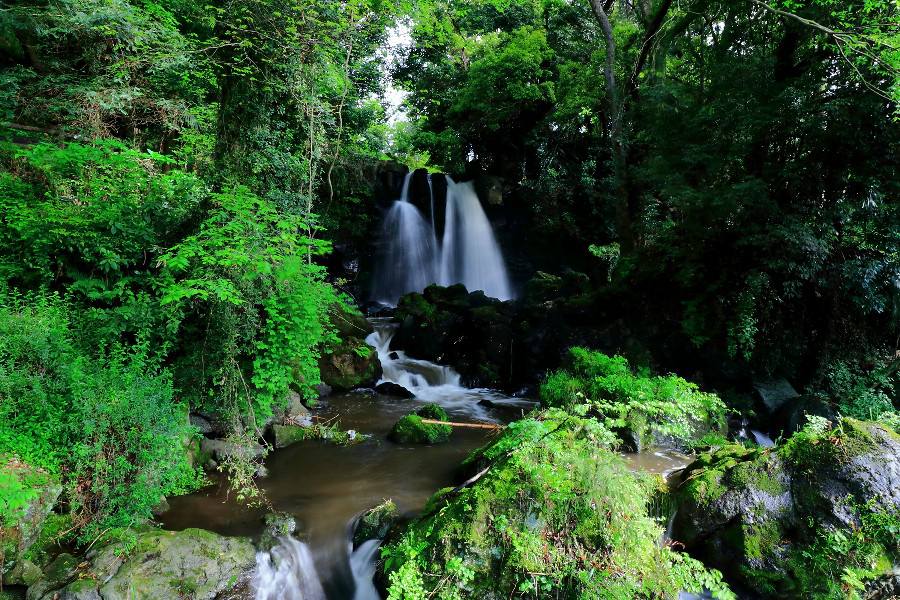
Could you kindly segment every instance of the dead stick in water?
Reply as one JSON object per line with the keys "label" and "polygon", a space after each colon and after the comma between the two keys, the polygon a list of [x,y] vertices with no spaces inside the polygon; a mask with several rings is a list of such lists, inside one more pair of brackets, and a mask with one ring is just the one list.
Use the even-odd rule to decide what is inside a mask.
{"label": "dead stick in water", "polygon": [[502,426],[495,424],[473,423],[469,423],[449,422],[423,418],[421,422],[428,424],[448,425],[455,427],[473,428],[484,429],[498,430],[502,428]]}

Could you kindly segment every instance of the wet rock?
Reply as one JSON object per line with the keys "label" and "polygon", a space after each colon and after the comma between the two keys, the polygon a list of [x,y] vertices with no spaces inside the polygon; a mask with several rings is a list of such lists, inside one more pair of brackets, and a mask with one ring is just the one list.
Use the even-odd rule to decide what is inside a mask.
{"label": "wet rock", "polygon": [[275,447],[279,449],[286,447],[294,443],[305,440],[310,438],[309,428],[305,426],[289,425],[274,425],[272,429],[275,442]]}
{"label": "wet rock", "polygon": [[414,398],[415,396],[411,391],[400,385],[393,382],[383,382],[374,387],[375,392],[379,394],[401,398]]}
{"label": "wet rock", "polygon": [[303,398],[298,392],[291,390],[288,394],[284,416],[284,422],[299,424],[309,422],[311,418],[311,414],[308,408],[305,406]]}
{"label": "wet rock", "polygon": [[9,585],[28,585],[34,581],[36,566],[26,559],[27,553],[38,540],[46,522],[62,491],[62,487],[56,478],[42,470],[31,466],[16,459],[7,459],[6,463],[0,465],[0,475],[18,481],[22,502],[11,515],[7,513],[5,517],[12,517],[13,526],[0,527],[0,547],[2,558],[0,565],[0,580]]}
{"label": "wet rock", "polygon": [[[826,531],[858,532],[863,514],[873,510],[896,514],[900,509],[900,436],[886,425],[845,418],[832,427],[820,421],[803,429],[776,449],[748,448],[735,444],[723,446],[701,456],[684,470],[676,494],[678,509],[673,525],[674,538],[689,550],[748,586],[767,595],[776,595],[777,590],[792,590],[795,583],[792,564],[810,548],[817,536]],[[837,564],[832,572],[841,573],[843,567]],[[833,560],[842,560],[838,553]]]}
{"label": "wet rock", "polygon": [[257,545],[258,550],[263,551],[269,551],[279,544],[279,538],[292,536],[297,531],[297,522],[295,517],[289,513],[281,512],[273,512],[265,515],[264,520],[265,525],[264,530]]}
{"label": "wet rock", "polygon": [[162,497],[159,502],[152,510],[152,514],[157,517],[165,513],[170,509],[170,505],[166,498]]}
{"label": "wet rock", "polygon": [[244,445],[235,443],[225,440],[203,438],[200,444],[202,454],[221,464],[227,457],[236,456],[247,459],[254,459],[262,457],[265,453],[265,449],[259,444]]}
{"label": "wet rock", "polygon": [[46,575],[28,590],[28,600],[78,599],[83,600],[124,600],[134,598],[149,600],[167,600],[186,597],[210,600],[234,586],[255,564],[255,549],[249,539],[224,537],[201,529],[189,529],[179,532],[146,529],[134,532],[132,537],[91,550],[82,564],[66,554],[61,556],[50,566]]}
{"label": "wet rock", "polygon": [[372,325],[360,314],[336,305],[330,311],[329,317],[336,330],[340,340],[327,346],[323,351],[319,361],[319,366],[322,382],[330,388],[337,391],[348,391],[355,388],[372,385],[381,375],[381,367],[376,351],[365,343],[365,339],[373,330]]}
{"label": "wet rock", "polygon": [[392,500],[388,499],[377,506],[366,511],[359,516],[355,524],[353,536],[354,548],[360,545],[364,542],[371,539],[384,539],[390,529],[399,517],[399,511],[396,505]]}
{"label": "wet rock", "polygon": [[333,388],[325,383],[321,383],[317,385],[316,384],[315,388],[318,395],[319,399],[327,397],[333,393]]}
{"label": "wet rock", "polygon": [[754,382],[754,387],[761,401],[770,414],[774,413],[781,409],[784,405],[790,401],[800,397],[800,395],[786,379],[770,379]]}

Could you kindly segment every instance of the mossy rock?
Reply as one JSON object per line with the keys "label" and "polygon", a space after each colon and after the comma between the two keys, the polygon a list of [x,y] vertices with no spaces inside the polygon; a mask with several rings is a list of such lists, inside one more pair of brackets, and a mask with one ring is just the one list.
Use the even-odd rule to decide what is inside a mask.
{"label": "mossy rock", "polygon": [[504,598],[664,598],[679,589],[700,593],[704,587],[712,588],[722,599],[732,597],[715,573],[707,572],[701,565],[659,543],[663,530],[646,508],[659,483],[635,473],[610,449],[615,437],[596,420],[550,410],[512,424],[501,436],[477,452],[468,463],[485,464],[478,478],[464,486],[443,490],[427,503],[425,514],[392,534],[381,555],[389,557],[380,576],[392,597],[423,597]]}
{"label": "mossy rock", "polygon": [[62,491],[62,486],[56,478],[45,471],[31,466],[13,457],[0,457],[0,480],[8,489],[3,494],[12,500],[10,512],[0,514],[0,524],[7,520],[13,525],[0,528],[0,547],[3,557],[0,572],[3,581],[9,585],[28,585],[34,581],[35,563],[44,546],[50,543],[42,534],[54,507]]}
{"label": "mossy rock", "polygon": [[148,600],[167,600],[184,597],[210,600],[233,587],[254,567],[256,550],[249,539],[225,537],[208,531],[192,529],[176,532],[148,528],[135,531],[99,548],[92,549],[82,564],[65,555],[53,563],[44,578],[28,589],[28,600],[50,600],[57,597],[114,600],[137,598]]}
{"label": "mossy rock", "polygon": [[449,422],[449,415],[439,404],[430,403],[417,410],[416,414],[421,417],[427,419]]}
{"label": "mossy rock", "polygon": [[357,519],[354,530],[353,537],[354,546],[359,546],[364,542],[371,539],[384,539],[391,527],[399,517],[399,512],[397,506],[392,500],[389,499],[376,506],[366,511]]}
{"label": "mossy rock", "polygon": [[831,591],[843,589],[848,572],[861,580],[890,574],[892,564],[900,563],[900,546],[891,541],[900,525],[900,439],[892,429],[880,423],[842,419],[833,426],[820,422],[797,433],[776,449],[749,448],[735,444],[716,447],[700,456],[684,470],[676,495],[678,506],[673,531],[677,541],[765,597],[830,597]]}
{"label": "mossy rock", "polygon": [[411,414],[403,417],[396,423],[389,434],[389,439],[395,443],[404,444],[434,444],[447,442],[452,432],[452,427],[448,425],[441,425],[423,422],[422,417],[417,414]]}

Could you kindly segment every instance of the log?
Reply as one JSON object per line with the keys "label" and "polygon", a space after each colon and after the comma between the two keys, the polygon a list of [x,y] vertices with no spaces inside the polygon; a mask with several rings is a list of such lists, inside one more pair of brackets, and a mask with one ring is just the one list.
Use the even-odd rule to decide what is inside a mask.
{"label": "log", "polygon": [[472,428],[483,429],[498,430],[502,428],[503,426],[496,424],[474,423],[470,423],[448,422],[431,419],[424,419],[423,417],[422,422],[427,424],[448,425],[454,427]]}

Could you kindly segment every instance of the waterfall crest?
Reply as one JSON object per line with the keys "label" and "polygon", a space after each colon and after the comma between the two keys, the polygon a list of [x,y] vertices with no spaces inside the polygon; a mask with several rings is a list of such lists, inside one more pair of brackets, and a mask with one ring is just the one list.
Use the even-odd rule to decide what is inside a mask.
{"label": "waterfall crest", "polygon": [[380,242],[381,251],[376,270],[372,298],[384,304],[394,305],[403,294],[420,291],[434,282],[445,286],[461,283],[470,291],[482,290],[486,295],[504,300],[510,300],[513,296],[504,260],[492,228],[471,182],[456,183],[448,176],[443,239],[438,243],[435,219],[435,202],[431,175],[427,177],[430,199],[430,223],[410,201],[409,194],[412,171],[405,176],[400,198],[389,209],[382,224]]}

